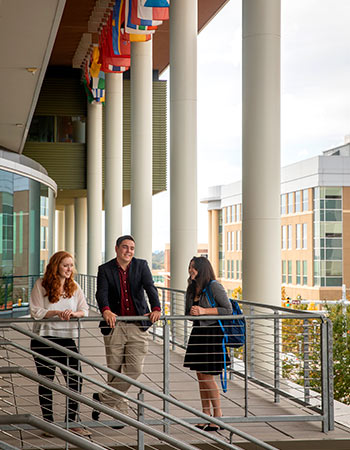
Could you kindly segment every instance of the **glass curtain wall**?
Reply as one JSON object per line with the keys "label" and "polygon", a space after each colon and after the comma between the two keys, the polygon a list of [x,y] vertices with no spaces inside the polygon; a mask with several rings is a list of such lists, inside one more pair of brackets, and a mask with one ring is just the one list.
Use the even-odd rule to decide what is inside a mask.
{"label": "glass curtain wall", "polygon": [[314,286],[342,286],[342,238],[343,234],[342,225],[342,187],[318,187],[314,189]]}
{"label": "glass curtain wall", "polygon": [[[45,259],[45,265],[49,255],[48,248],[48,239],[42,239],[48,236],[48,218],[51,212],[50,208],[54,207],[54,202],[48,200],[50,193],[50,199],[54,196],[50,189],[39,182],[23,176],[2,170],[0,170],[0,276],[16,276],[39,275],[40,271],[40,261]],[[46,254],[40,251],[44,241]]]}

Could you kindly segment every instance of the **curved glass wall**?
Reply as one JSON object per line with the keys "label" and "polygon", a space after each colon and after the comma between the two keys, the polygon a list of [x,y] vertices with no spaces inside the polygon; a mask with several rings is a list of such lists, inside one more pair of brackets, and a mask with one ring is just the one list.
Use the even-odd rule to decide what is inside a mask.
{"label": "curved glass wall", "polygon": [[51,210],[54,206],[52,199],[54,195],[47,186],[30,178],[0,169],[0,277],[9,276],[17,276],[38,275],[45,266],[48,258],[50,249],[49,234],[49,225]]}
{"label": "curved glass wall", "polygon": [[314,189],[314,286],[342,286],[342,191],[342,187],[319,187]]}

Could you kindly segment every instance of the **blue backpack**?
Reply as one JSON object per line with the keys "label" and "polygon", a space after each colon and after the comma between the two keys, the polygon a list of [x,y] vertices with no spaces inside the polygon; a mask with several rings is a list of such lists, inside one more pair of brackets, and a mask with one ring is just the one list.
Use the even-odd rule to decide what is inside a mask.
{"label": "blue backpack", "polygon": [[[222,344],[224,360],[224,377],[220,373],[222,388],[225,393],[227,390],[227,380],[226,357],[226,347],[238,348],[244,345],[246,333],[246,323],[244,317],[235,319],[234,318],[218,320],[220,326],[223,333],[223,337]],[[211,283],[216,281],[212,280],[204,290],[209,303],[213,308],[217,306],[212,293]],[[229,299],[232,306],[232,315],[243,315],[243,313],[237,302],[233,299]]]}

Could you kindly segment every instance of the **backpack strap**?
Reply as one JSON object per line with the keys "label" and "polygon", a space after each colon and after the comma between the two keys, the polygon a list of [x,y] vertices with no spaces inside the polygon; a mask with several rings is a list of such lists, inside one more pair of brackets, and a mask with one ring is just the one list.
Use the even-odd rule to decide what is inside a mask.
{"label": "backpack strap", "polygon": [[[225,329],[220,319],[218,322],[220,326],[223,333],[222,346],[223,355],[224,363],[224,376],[221,372],[220,375],[221,385],[224,393],[228,392],[227,391],[227,352],[226,345],[228,341],[228,337],[225,333]],[[202,291],[205,292],[207,298],[212,308],[216,307],[215,299],[214,299],[211,288],[211,283],[217,281],[215,280],[211,280],[207,287]]]}

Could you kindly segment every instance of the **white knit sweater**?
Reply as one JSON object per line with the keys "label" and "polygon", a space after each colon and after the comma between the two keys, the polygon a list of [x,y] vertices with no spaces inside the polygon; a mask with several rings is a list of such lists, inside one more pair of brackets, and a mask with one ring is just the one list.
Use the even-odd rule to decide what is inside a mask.
{"label": "white knit sweater", "polygon": [[[31,317],[37,320],[43,320],[48,310],[58,310],[62,311],[69,309],[75,312],[80,311],[84,311],[84,317],[88,317],[88,306],[84,294],[79,285],[75,282],[77,288],[71,298],[64,298],[62,295],[57,303],[50,303],[47,296],[45,296],[46,291],[42,285],[42,279],[38,279],[35,284],[30,297],[30,307]],[[33,328],[33,332],[41,336],[50,336],[64,338],[78,338],[78,323],[75,321],[63,321],[34,323]]]}

